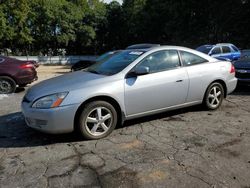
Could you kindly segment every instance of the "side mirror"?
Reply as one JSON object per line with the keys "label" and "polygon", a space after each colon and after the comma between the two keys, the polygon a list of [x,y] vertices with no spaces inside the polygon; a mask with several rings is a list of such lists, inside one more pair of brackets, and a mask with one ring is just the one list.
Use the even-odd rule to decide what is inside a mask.
{"label": "side mirror", "polygon": [[139,67],[135,67],[132,71],[128,73],[126,77],[129,78],[138,76],[143,75],[149,74],[150,70],[149,71],[149,67],[143,66],[137,66]]}
{"label": "side mirror", "polygon": [[149,74],[149,67],[143,66],[139,66],[134,69],[134,73],[138,76],[140,75],[144,75]]}

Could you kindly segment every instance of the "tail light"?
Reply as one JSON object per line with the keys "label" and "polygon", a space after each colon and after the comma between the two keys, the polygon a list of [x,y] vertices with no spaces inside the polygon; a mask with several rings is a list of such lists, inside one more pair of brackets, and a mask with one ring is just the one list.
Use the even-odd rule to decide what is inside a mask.
{"label": "tail light", "polygon": [[233,64],[231,64],[231,68],[230,72],[231,74],[235,73],[235,68]]}
{"label": "tail light", "polygon": [[19,68],[23,69],[34,68],[33,64],[26,63],[19,66],[21,67]]}

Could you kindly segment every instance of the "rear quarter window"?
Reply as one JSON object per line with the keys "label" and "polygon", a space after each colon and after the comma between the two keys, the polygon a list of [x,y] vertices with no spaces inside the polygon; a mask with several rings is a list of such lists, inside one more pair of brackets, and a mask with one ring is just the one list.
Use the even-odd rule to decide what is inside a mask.
{"label": "rear quarter window", "polygon": [[189,52],[181,51],[180,52],[181,58],[184,66],[189,66],[201,64],[207,62],[209,61],[195,54]]}

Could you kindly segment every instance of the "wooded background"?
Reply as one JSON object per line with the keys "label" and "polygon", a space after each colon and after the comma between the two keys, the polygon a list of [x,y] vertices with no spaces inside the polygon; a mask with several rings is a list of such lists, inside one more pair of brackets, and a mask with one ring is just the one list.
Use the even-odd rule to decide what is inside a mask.
{"label": "wooded background", "polygon": [[155,43],[186,46],[193,48],[203,44],[212,44],[220,42],[228,42],[233,43],[241,48],[250,48],[250,4],[249,0],[186,0],[124,0],[122,5],[116,2],[106,4],[99,0],[0,0],[0,48],[2,52],[10,51],[12,55],[59,55],[65,50],[67,54],[99,54],[105,51],[117,49],[121,49],[129,45],[137,43]]}

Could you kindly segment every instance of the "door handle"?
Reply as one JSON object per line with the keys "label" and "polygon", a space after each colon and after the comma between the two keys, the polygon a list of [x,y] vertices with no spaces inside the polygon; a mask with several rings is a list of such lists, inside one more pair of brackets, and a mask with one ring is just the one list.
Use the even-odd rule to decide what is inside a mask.
{"label": "door handle", "polygon": [[178,80],[175,82],[179,82],[177,83],[182,82],[183,82],[183,80]]}

